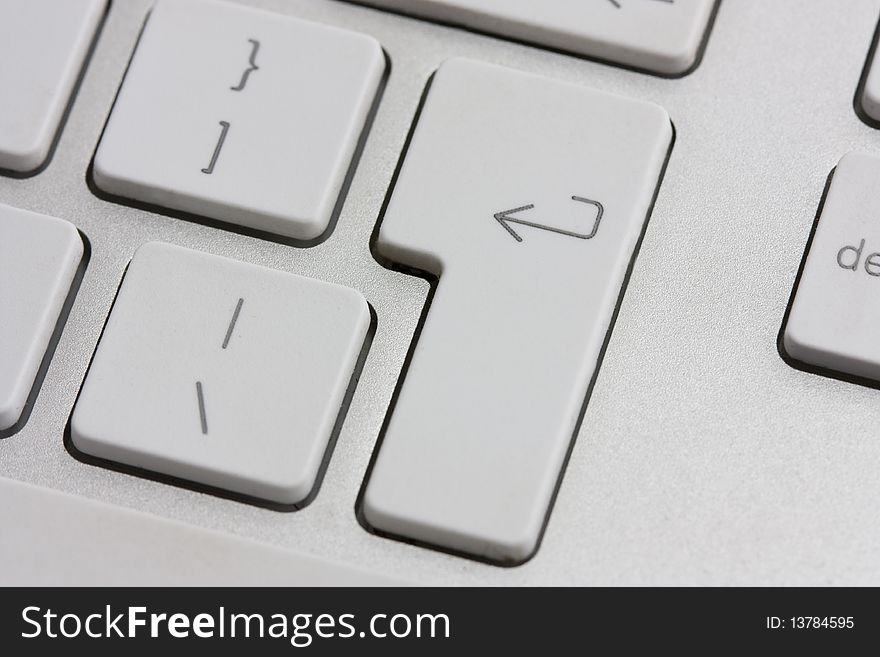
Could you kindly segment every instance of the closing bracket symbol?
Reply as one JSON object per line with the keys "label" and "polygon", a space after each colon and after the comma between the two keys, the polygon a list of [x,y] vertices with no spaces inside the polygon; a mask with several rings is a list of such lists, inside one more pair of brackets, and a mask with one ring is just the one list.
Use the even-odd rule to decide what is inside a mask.
{"label": "closing bracket symbol", "polygon": [[230,125],[227,121],[220,121],[221,131],[209,164],[207,168],[202,168],[201,171],[206,174],[212,174],[228,132]]}

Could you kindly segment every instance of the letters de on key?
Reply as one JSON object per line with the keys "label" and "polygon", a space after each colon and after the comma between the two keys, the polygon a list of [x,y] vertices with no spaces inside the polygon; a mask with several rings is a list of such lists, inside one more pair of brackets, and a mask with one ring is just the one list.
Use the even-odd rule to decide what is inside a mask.
{"label": "letters de on key", "polygon": [[837,263],[841,268],[850,270],[857,272],[864,261],[864,269],[869,275],[873,276],[880,277],[880,253],[876,252],[871,253],[863,259],[862,257],[866,241],[863,237],[860,241],[857,247],[849,245],[843,247],[838,251],[837,258]]}

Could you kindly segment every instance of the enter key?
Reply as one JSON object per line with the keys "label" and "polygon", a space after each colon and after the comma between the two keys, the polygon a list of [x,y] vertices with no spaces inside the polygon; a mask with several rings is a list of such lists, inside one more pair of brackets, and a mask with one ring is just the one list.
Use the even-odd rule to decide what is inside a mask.
{"label": "enter key", "polygon": [[666,113],[658,106],[478,62],[458,59],[445,63],[435,75],[375,242],[379,254],[395,263],[428,271],[439,279],[392,407],[362,500],[364,521],[379,532],[499,563],[518,564],[534,553],[632,260],[671,145],[673,129]]}

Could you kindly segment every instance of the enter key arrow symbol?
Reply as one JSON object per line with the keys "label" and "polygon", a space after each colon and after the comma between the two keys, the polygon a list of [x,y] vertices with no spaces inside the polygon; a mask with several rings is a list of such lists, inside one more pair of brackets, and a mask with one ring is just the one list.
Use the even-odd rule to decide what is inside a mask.
{"label": "enter key arrow symbol", "polygon": [[582,197],[572,195],[571,200],[596,207],[596,214],[592,229],[589,233],[581,233],[567,230],[514,217],[512,215],[534,209],[535,204],[529,204],[494,214],[494,217],[517,242],[523,242],[523,238],[512,228],[510,224],[517,224],[580,239],[590,239],[596,235],[605,209],[600,202]]}

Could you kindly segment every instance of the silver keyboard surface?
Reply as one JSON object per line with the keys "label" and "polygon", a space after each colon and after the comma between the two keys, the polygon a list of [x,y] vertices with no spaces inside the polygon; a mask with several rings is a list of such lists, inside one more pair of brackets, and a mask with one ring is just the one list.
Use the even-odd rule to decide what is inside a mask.
{"label": "silver keyboard surface", "polygon": [[[113,0],[48,166],[32,177],[0,176],[0,203],[69,220],[88,238],[90,254],[85,274],[30,416],[21,431],[0,441],[0,476],[345,564],[379,575],[432,584],[879,584],[880,535],[875,505],[880,493],[879,391],[793,368],[779,356],[779,331],[829,173],[844,154],[853,150],[880,156],[880,133],[858,117],[853,104],[880,14],[880,0],[721,0],[700,63],[690,74],[672,79],[348,2],[332,0],[248,0],[245,4],[370,35],[380,42],[389,60],[386,83],[333,231],[317,245],[300,247],[105,199],[92,192],[87,173],[151,4],[150,0]],[[675,145],[538,552],[521,566],[503,568],[370,534],[359,522],[354,507],[431,286],[427,280],[381,266],[370,252],[371,239],[429,77],[452,57],[466,57],[659,104],[675,126]],[[64,445],[64,431],[126,268],[137,248],[154,239],[360,290],[375,313],[375,335],[318,493],[309,506],[294,512],[275,511],[92,465],[74,458]]]}

